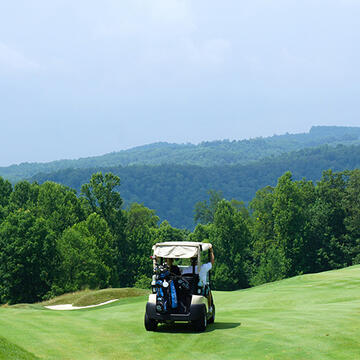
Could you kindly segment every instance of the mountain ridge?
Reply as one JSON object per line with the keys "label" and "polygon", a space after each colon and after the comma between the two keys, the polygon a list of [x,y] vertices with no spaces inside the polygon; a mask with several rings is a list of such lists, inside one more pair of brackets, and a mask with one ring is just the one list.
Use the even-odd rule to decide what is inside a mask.
{"label": "mountain ridge", "polygon": [[316,181],[320,179],[324,170],[331,169],[335,171],[351,170],[360,167],[360,145],[345,146],[340,144],[335,147],[326,145],[316,148],[303,149],[295,152],[283,154],[277,157],[270,157],[245,165],[218,165],[211,167],[202,167],[195,165],[167,164],[159,165],[140,165],[108,167],[98,167],[83,169],[66,169],[51,173],[38,174],[29,180],[41,183],[45,181],[54,181],[66,185],[79,191],[82,184],[87,183],[93,173],[100,171],[104,173],[111,172],[119,176],[121,180],[120,193],[125,202],[125,206],[133,202],[143,203],[148,207],[154,209],[162,220],[167,220],[176,227],[190,228],[194,227],[193,216],[195,202],[202,201],[208,197],[207,191],[211,189],[221,191],[226,199],[236,199],[248,203],[255,195],[256,191],[268,185],[275,186],[278,178],[285,172],[289,170],[293,173],[293,178],[299,180],[304,177],[310,180]]}
{"label": "mountain ridge", "polygon": [[75,159],[56,160],[51,162],[41,163],[23,163],[0,168],[0,176],[8,179],[13,182],[33,176],[38,173],[48,173],[69,168],[83,168],[138,165],[157,165],[170,164],[197,165],[205,167],[220,165],[243,165],[272,156],[276,156],[289,152],[311,147],[316,147],[326,144],[334,146],[341,144],[347,145],[360,144],[360,127],[326,126],[313,126],[308,133],[274,135],[270,137],[259,137],[251,139],[237,140],[226,140],[204,141],[196,145],[191,143],[181,144],[161,142],[138,146],[130,149],[113,152],[102,155]]}

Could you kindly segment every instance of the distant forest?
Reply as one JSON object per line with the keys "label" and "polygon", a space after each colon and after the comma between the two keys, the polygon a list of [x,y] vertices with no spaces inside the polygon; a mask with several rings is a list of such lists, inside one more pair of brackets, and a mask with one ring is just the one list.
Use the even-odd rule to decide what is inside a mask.
{"label": "distant forest", "polygon": [[86,182],[94,172],[100,171],[113,173],[120,177],[121,183],[119,190],[126,206],[134,202],[142,203],[147,207],[154,209],[161,220],[167,219],[174,227],[194,229],[194,206],[196,202],[207,199],[209,190],[220,191],[226,200],[235,199],[247,203],[254,197],[257,190],[269,185],[275,186],[278,178],[285,172],[289,170],[293,173],[293,178],[299,180],[303,178],[315,181],[320,179],[324,170],[342,171],[348,169],[360,168],[360,145],[354,146],[338,145],[334,147],[326,145],[320,147],[307,149],[285,154],[274,158],[269,158],[246,165],[230,165],[207,167],[188,165],[173,165],[145,166],[137,165],[124,167],[120,166],[114,167],[82,169],[68,169],[48,174],[38,174],[30,180],[42,183],[48,180],[66,185],[79,191],[82,184]]}
{"label": "distant forest", "polygon": [[139,165],[163,165],[167,164],[186,165],[194,165],[204,167],[231,165],[245,165],[266,158],[311,147],[316,147],[327,144],[334,147],[339,144],[348,145],[360,145],[360,127],[313,126],[308,133],[277,135],[271,137],[232,141],[227,140],[203,142],[197,145],[191,144],[182,144],[156,143],[94,157],[83,158],[76,160],[62,160],[45,163],[24,163],[7,167],[0,167],[0,176],[13,182],[30,178],[38,173],[49,173],[70,168],[84,169],[92,168]]}
{"label": "distant forest", "polygon": [[320,180],[323,170],[341,171],[360,167],[360,127],[338,127],[314,126],[309,133],[291,134],[237,141],[220,141],[204,142],[198,145],[158,143],[86,159],[56,161],[42,164],[36,163],[32,164],[28,163],[0,168],[0,175],[14,183],[22,179],[43,183],[48,180],[63,184],[80,191],[81,184],[85,183],[93,174],[99,171],[113,173],[120,177],[121,184],[117,189],[121,193],[125,208],[134,202],[142,203],[146,206],[156,211],[161,220],[165,219],[178,228],[193,229],[195,225],[194,218],[194,206],[196,202],[206,199],[210,190],[220,191],[226,200],[236,199],[246,204],[254,197],[257,190],[269,185],[274,186],[278,178],[286,171],[291,170],[294,179]]}

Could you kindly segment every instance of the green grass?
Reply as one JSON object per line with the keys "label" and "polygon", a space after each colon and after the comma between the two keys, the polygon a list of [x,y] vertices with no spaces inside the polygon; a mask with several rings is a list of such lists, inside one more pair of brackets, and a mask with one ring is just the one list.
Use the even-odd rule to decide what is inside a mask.
{"label": "green grass", "polygon": [[23,349],[21,347],[11,343],[7,340],[1,337],[0,338],[0,359],[9,360],[33,360],[38,359],[37,357]]}
{"label": "green grass", "polygon": [[97,308],[69,311],[53,311],[45,309],[39,305],[25,308],[4,307],[0,309],[0,335],[10,344],[16,345],[42,359],[153,359],[157,358],[182,359],[292,359],[352,359],[360,359],[360,265],[345,269],[317,274],[301,276],[245,290],[232,292],[214,292],[217,314],[215,324],[209,326],[205,333],[194,333],[188,324],[162,325],[157,332],[146,332],[143,325],[146,295],[122,299],[116,302]]}
{"label": "green grass", "polygon": [[98,304],[114,299],[119,299],[131,297],[135,297],[149,294],[149,290],[138,289],[134,288],[108,288],[110,289],[94,290],[88,290],[80,291],[72,293],[65,294],[44,302],[40,304],[45,306],[49,305],[70,304],[74,306],[85,306]]}

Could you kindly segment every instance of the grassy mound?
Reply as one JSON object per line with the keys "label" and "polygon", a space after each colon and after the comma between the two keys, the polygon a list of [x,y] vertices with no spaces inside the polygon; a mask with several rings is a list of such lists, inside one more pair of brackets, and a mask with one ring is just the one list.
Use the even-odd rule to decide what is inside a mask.
{"label": "grassy mound", "polygon": [[36,308],[0,308],[0,334],[9,342],[17,345],[41,358],[52,359],[153,359],[158,357],[188,360],[196,358],[213,360],[218,359],[290,359],[294,360],[311,359],[317,360],[328,359],[358,359],[360,346],[360,265],[345,269],[297,277],[245,290],[230,292],[213,292],[217,311],[215,322],[203,333],[195,333],[188,324],[160,325],[157,332],[146,332],[143,323],[146,300],[146,296],[129,297],[103,307],[70,311],[62,311],[40,310]]}
{"label": "grassy mound", "polygon": [[50,305],[71,304],[74,306],[86,306],[99,304],[110,300],[117,299],[121,299],[131,297],[143,296],[149,294],[149,291],[147,290],[132,288],[108,288],[110,289],[94,290],[85,290],[72,293],[65,294],[52,299],[41,303],[41,305],[47,306]]}
{"label": "grassy mound", "polygon": [[18,346],[14,344],[11,343],[5,339],[1,337],[0,338],[0,359],[9,360],[15,359],[18,360],[33,360],[38,359],[37,357]]}

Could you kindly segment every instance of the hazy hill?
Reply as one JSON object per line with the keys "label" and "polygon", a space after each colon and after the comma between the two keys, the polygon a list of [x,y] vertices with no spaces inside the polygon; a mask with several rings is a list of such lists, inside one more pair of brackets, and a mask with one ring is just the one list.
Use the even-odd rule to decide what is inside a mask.
{"label": "hazy hill", "polygon": [[75,168],[79,169],[105,167],[137,165],[160,165],[164,164],[193,165],[205,167],[228,165],[245,165],[251,162],[263,159],[270,156],[275,156],[285,153],[311,147],[315,147],[326,144],[334,146],[341,144],[347,145],[360,144],[360,127],[314,126],[308,133],[277,135],[270,137],[236,141],[223,140],[219,141],[203,142],[197,145],[191,144],[180,144],[156,143],[94,157],[83,158],[76,160],[62,160],[45,163],[24,163],[7,167],[0,167],[0,175],[12,181],[31,177],[40,172],[48,173],[69,168]]}
{"label": "hazy hill", "polygon": [[79,190],[82,184],[88,182],[93,172],[99,171],[116,173],[121,179],[120,192],[127,204],[136,201],[156,210],[161,219],[169,220],[173,226],[193,228],[193,209],[196,202],[207,198],[207,190],[212,189],[222,191],[225,198],[229,200],[233,198],[247,202],[253,198],[257,190],[268,185],[276,185],[277,179],[289,169],[293,174],[295,179],[305,178],[315,180],[320,179],[323,171],[330,168],[336,171],[358,168],[360,167],[360,145],[345,146],[341,145],[334,147],[325,145],[321,147],[301,150],[266,159],[246,165],[220,165],[209,167],[203,167],[192,165],[177,165],[171,164],[152,166],[141,165],[108,167],[97,167],[85,169],[68,169],[48,174],[39,174],[30,179],[42,182],[50,180],[64,184]]}

